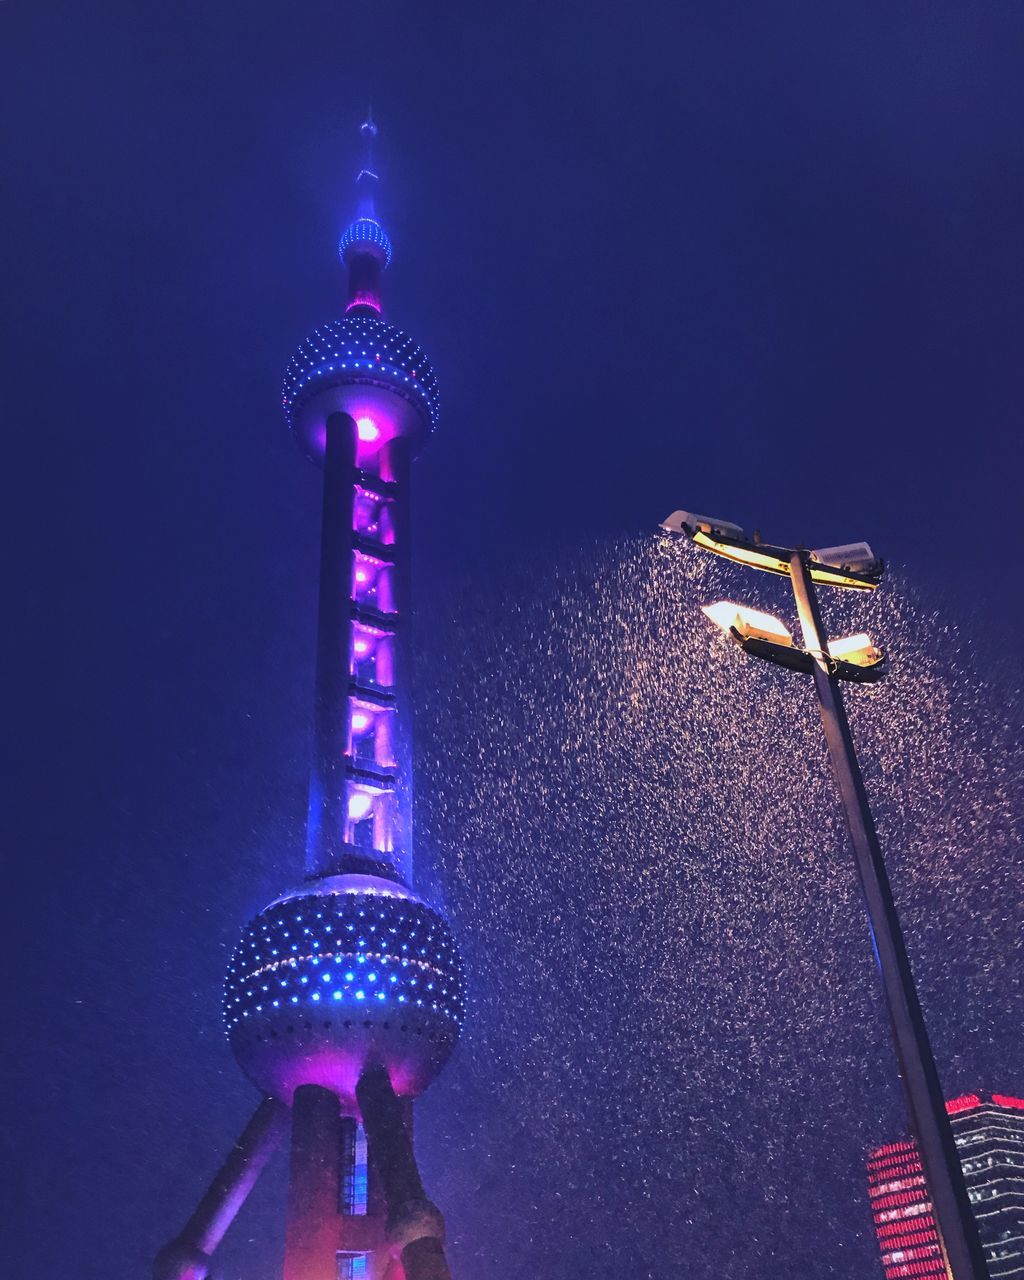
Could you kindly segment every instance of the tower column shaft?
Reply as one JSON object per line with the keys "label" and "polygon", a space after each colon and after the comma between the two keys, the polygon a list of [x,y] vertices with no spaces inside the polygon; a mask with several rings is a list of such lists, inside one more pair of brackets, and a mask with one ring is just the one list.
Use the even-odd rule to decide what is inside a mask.
{"label": "tower column shaft", "polygon": [[385,1068],[368,1068],[358,1082],[356,1092],[374,1164],[378,1174],[389,1214],[404,1202],[425,1199],[425,1193],[400,1101],[394,1092]]}
{"label": "tower column shaft", "polygon": [[304,1085],[295,1090],[292,1111],[292,1136],[285,1257],[283,1280],[337,1280],[338,1219],[342,1145],[340,1103],[334,1093],[317,1085]]}
{"label": "tower column shaft", "polygon": [[351,660],[351,601],[353,562],[353,524],[355,493],[356,424],[349,415],[338,413],[327,417],[323,480],[323,497],[313,744],[307,831],[307,875],[328,874],[344,840],[347,797],[345,755],[348,748],[348,694]]}
{"label": "tower column shaft", "polygon": [[161,1251],[154,1266],[155,1280],[201,1280],[206,1276],[210,1259],[262,1172],[286,1130],[288,1113],[284,1104],[272,1098],[264,1098],[179,1236]]}
{"label": "tower column shaft", "polygon": [[374,1163],[380,1179],[387,1207],[387,1227],[389,1242],[400,1257],[406,1280],[451,1280],[443,1248],[444,1222],[440,1211],[426,1197],[401,1102],[395,1094],[386,1069],[373,1066],[363,1073],[355,1090]]}
{"label": "tower column shaft", "polygon": [[409,1243],[401,1252],[402,1265],[406,1280],[451,1280],[451,1274],[447,1264],[442,1241],[435,1237],[422,1237]]}

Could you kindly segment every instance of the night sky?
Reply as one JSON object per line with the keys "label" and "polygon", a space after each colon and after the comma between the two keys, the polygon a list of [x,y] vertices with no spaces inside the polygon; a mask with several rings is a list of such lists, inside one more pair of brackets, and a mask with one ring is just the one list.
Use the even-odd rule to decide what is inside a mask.
{"label": "night sky", "polygon": [[[1020,809],[1020,418],[1024,397],[1024,10],[1018,5],[651,4],[141,3],[0,3],[5,269],[6,852],[8,1212],[10,1275],[136,1277],[188,1213],[254,1104],[219,1028],[219,987],[242,922],[300,875],[316,604],[319,478],[290,442],[280,412],[281,373],[302,337],[342,308],[336,237],[352,213],[358,123],[370,101],[380,127],[381,209],[396,249],[385,283],[386,316],[425,346],[441,379],[442,424],[416,468],[419,807],[421,874],[461,931],[474,995],[464,1046],[419,1109],[419,1144],[431,1190],[447,1213],[455,1280],[791,1276],[879,1277],[863,1195],[863,1151],[901,1127],[898,1091],[808,690],[716,648],[695,611],[713,587],[785,606],[764,582],[672,560],[651,531],[677,505],[723,515],[781,542],[867,541],[894,566],[892,591],[864,608],[894,652],[893,680],[854,708],[948,1093],[979,1087],[1024,1095]],[[271,1280],[279,1274],[283,1163],[277,1163],[226,1241],[216,1280]]]}

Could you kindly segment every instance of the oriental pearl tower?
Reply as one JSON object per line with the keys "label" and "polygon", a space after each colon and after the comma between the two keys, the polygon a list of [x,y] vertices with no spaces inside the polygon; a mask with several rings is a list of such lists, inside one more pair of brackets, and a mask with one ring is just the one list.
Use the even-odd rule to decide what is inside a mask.
{"label": "oriental pearl tower", "polygon": [[247,925],[228,965],[223,1006],[227,1031],[235,1059],[264,1098],[186,1226],[157,1256],[154,1280],[206,1280],[213,1252],[275,1149],[290,1134],[290,1170],[283,1280],[448,1280],[442,1215],[426,1196],[412,1145],[412,1104],[442,1069],[456,1044],[464,1009],[463,971],[457,944],[446,921],[412,887],[412,786],[410,678],[410,464],[437,419],[436,382],[430,363],[416,342],[382,319],[381,284],[393,247],[376,211],[375,126],[369,119],[361,128],[366,157],[357,177],[357,214],[341,235],[339,252],[349,280],[345,315],[318,328],[302,343],[286,368],[283,401],[288,426],[302,451],[323,473],[323,491],[314,723],[304,880],[275,899]]}

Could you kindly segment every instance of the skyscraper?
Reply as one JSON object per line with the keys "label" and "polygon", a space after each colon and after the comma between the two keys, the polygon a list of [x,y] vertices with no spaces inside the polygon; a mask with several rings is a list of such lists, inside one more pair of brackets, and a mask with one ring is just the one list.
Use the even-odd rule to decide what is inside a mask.
{"label": "skyscraper", "polygon": [[[1006,1095],[973,1093],[948,1101],[946,1105],[991,1280],[1024,1277],[1024,1100]],[[946,1271],[940,1252],[937,1230],[925,1188],[921,1163],[914,1141],[905,1139],[873,1149],[868,1160],[869,1197],[886,1280],[945,1280]]]}
{"label": "skyscraper", "polygon": [[376,211],[375,125],[369,120],[361,126],[366,157],[357,177],[357,215],[341,234],[339,251],[349,279],[344,316],[315,330],[287,364],[283,404],[289,427],[304,453],[324,471],[314,727],[304,882],[277,898],[247,926],[229,964],[223,1005],[231,1047],[244,1072],[265,1097],[182,1233],[161,1251],[154,1268],[157,1280],[205,1280],[214,1250],[279,1142],[291,1132],[284,1280],[447,1280],[441,1212],[425,1196],[411,1141],[411,1105],[446,1063],[457,1041],[464,1008],[463,965],[447,922],[412,889],[412,786],[410,680],[410,463],[437,419],[436,383],[430,363],[415,341],[382,320],[381,284],[393,247]]}

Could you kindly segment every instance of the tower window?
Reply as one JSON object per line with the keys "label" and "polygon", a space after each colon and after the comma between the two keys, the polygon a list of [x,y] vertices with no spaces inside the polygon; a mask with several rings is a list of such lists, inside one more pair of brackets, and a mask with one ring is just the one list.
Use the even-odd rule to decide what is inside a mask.
{"label": "tower window", "polygon": [[368,1261],[368,1255],[364,1253],[358,1254],[347,1253],[338,1255],[338,1280],[365,1280],[369,1276]]}
{"label": "tower window", "polygon": [[352,591],[352,597],[356,603],[374,608],[383,613],[394,613],[394,592],[390,567],[380,560],[358,552],[354,559]]}
{"label": "tower window", "polygon": [[353,760],[383,768],[394,768],[394,761],[391,737],[389,712],[367,702],[351,699],[350,704],[350,755]]}
{"label": "tower window", "polygon": [[351,843],[362,849],[372,849],[374,841],[374,824],[372,816],[353,823]]}
{"label": "tower window", "polygon": [[342,1171],[340,1205],[340,1213],[350,1216],[365,1215],[368,1210],[368,1167],[366,1135],[362,1125],[352,1118],[344,1118],[343,1123],[341,1161]]}
{"label": "tower window", "polygon": [[392,812],[393,796],[372,786],[361,784],[349,784],[345,838],[346,842],[360,848],[386,853],[392,850],[393,816]]}
{"label": "tower window", "polygon": [[393,657],[393,635],[357,623],[353,628],[351,672],[356,681],[361,684],[389,688],[394,684]]}
{"label": "tower window", "polygon": [[383,545],[391,545],[394,540],[394,529],[388,500],[361,488],[357,488],[355,497],[354,514],[354,529],[358,534],[376,541]]}
{"label": "tower window", "polygon": [[352,753],[355,760],[364,764],[377,764],[374,735],[370,732],[360,735],[354,735]]}

